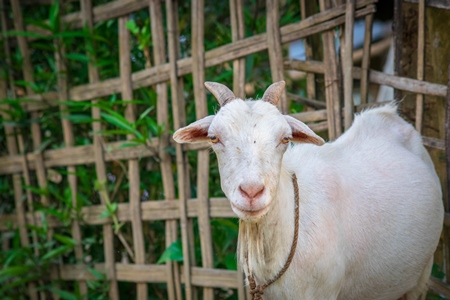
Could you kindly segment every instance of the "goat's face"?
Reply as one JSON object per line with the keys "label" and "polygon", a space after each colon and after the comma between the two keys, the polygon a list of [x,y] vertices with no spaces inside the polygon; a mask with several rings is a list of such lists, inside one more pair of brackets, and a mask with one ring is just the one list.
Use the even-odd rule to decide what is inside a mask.
{"label": "goat's face", "polygon": [[221,177],[221,185],[224,192],[231,203],[232,209],[241,219],[253,222],[257,221],[269,211],[271,202],[277,192],[283,155],[291,141],[296,142],[305,142],[323,145],[323,140],[313,132],[303,123],[289,116],[282,115],[275,106],[284,86],[284,82],[278,82],[269,87],[261,100],[257,101],[245,101],[235,98],[231,91],[222,85],[207,83],[208,87],[218,99],[222,107],[215,116],[209,116],[176,131],[173,138],[179,143],[208,141],[217,155]]}

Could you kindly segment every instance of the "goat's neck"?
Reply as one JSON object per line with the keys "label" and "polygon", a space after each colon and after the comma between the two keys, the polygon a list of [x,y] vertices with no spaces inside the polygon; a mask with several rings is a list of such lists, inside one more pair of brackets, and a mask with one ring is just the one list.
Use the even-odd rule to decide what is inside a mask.
{"label": "goat's neck", "polygon": [[295,207],[293,187],[291,176],[287,171],[282,170],[280,177],[280,181],[277,192],[274,198],[271,202],[271,206],[266,216],[256,223],[250,223],[241,220],[239,228],[238,255],[240,262],[248,276],[249,271],[253,274],[258,284],[263,284],[277,275],[284,265],[291,249],[294,229],[294,211]]}

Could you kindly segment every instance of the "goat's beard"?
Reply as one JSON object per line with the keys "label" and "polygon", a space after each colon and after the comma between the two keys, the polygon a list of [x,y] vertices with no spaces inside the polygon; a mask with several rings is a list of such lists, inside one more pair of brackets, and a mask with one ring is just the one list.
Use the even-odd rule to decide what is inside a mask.
{"label": "goat's beard", "polygon": [[239,222],[239,231],[237,251],[240,263],[244,270],[247,275],[249,275],[249,272],[254,272],[256,265],[266,262],[266,254],[264,242],[264,238],[262,235],[261,224],[257,223],[252,223],[241,220]]}

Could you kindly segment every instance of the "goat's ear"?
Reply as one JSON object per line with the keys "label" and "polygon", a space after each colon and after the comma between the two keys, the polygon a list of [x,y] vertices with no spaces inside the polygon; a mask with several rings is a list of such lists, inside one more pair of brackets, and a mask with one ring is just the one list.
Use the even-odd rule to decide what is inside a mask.
{"label": "goat's ear", "polygon": [[214,117],[215,116],[208,116],[201,119],[185,127],[179,129],[174,133],[173,138],[176,142],[181,143],[192,143],[201,142],[207,140],[208,130],[211,123]]}
{"label": "goat's ear", "polygon": [[309,127],[302,122],[290,116],[285,115],[284,117],[290,126],[292,130],[292,139],[291,139],[293,142],[310,143],[320,146],[324,144],[325,143],[323,139],[319,136],[314,133]]}

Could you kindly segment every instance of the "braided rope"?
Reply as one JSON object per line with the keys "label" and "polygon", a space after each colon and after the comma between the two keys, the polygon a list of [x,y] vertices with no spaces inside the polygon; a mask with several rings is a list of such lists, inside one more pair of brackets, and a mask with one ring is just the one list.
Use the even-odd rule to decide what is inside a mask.
{"label": "braided rope", "polygon": [[270,280],[262,285],[256,285],[254,277],[249,270],[248,278],[250,289],[250,293],[252,296],[252,300],[263,300],[263,296],[265,288],[266,288],[276,281],[286,272],[290,265],[294,256],[298,240],[299,220],[299,193],[297,179],[295,172],[292,176],[292,180],[294,188],[295,202],[296,207],[295,214],[295,224],[294,235],[292,244],[288,258],[286,261],[284,266],[275,277]]}

